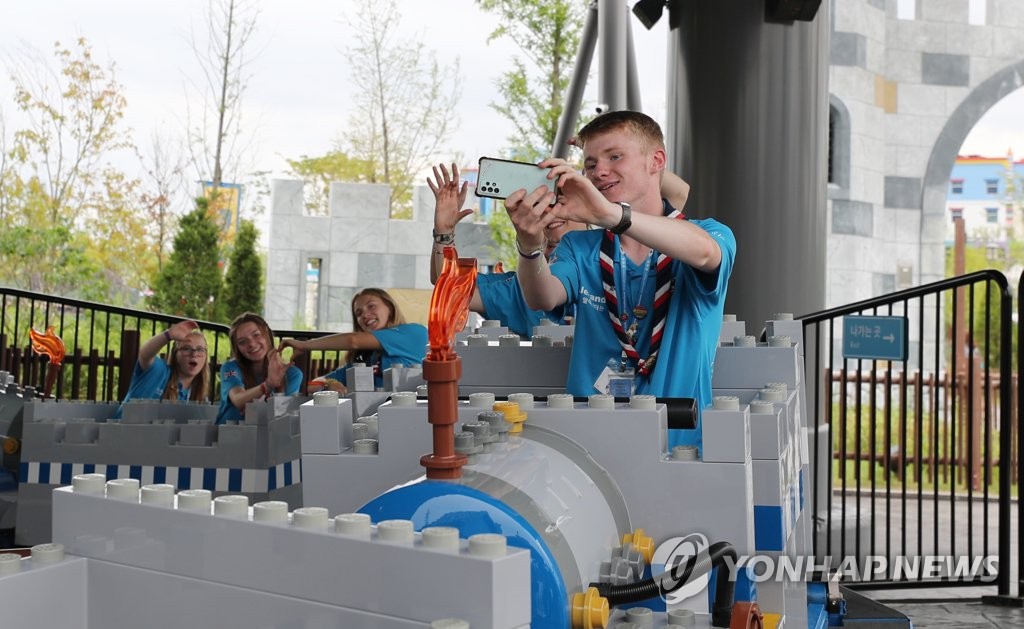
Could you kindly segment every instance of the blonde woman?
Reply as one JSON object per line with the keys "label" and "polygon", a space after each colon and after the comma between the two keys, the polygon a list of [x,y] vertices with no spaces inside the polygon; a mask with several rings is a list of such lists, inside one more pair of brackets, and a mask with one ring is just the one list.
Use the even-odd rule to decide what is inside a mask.
{"label": "blonde woman", "polygon": [[[182,321],[146,341],[139,349],[139,355],[124,403],[141,399],[156,399],[200,402],[208,400],[211,378],[206,340],[195,321]],[[172,346],[166,361],[156,359],[159,353],[169,342]],[[120,418],[124,404],[116,413],[115,418]]]}
{"label": "blonde woman", "polygon": [[325,381],[326,387],[344,393],[348,391],[345,369],[355,363],[364,363],[374,368],[375,388],[383,387],[383,371],[395,365],[410,366],[420,365],[426,353],[428,340],[426,327],[419,324],[406,322],[392,296],[383,289],[375,288],[366,288],[356,294],[351,302],[352,318],[356,328],[354,332],[336,334],[305,341],[287,339],[282,341],[281,349],[290,347],[299,352],[322,350],[348,350],[344,366],[319,379]]}

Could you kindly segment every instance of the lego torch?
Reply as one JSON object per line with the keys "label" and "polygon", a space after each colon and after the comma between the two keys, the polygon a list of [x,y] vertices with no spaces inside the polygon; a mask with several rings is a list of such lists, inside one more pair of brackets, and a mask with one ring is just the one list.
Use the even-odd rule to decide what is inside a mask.
{"label": "lego torch", "polygon": [[43,393],[43,398],[49,398],[58,374],[59,374],[65,354],[65,346],[61,338],[54,333],[54,327],[48,326],[45,333],[39,333],[30,327],[29,333],[33,350],[37,353],[46,355],[49,359]]}
{"label": "lego torch", "polygon": [[461,361],[454,349],[454,335],[465,326],[469,313],[468,306],[476,285],[476,259],[457,257],[454,247],[444,247],[444,264],[431,298],[428,327],[429,351],[423,362],[423,372],[428,388],[428,421],[432,424],[433,452],[421,457],[421,463],[426,469],[427,479],[450,480],[461,477],[461,467],[468,461],[465,455],[456,453],[454,449],[454,427],[457,421],[458,393],[458,381],[461,374]]}

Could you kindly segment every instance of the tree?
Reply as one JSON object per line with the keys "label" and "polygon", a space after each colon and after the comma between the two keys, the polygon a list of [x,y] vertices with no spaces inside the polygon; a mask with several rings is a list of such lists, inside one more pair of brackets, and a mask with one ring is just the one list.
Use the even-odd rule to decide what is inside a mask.
{"label": "tree", "polygon": [[492,212],[488,218],[488,224],[491,230],[491,235],[494,242],[494,253],[497,260],[501,261],[505,270],[510,271],[516,270],[519,257],[516,245],[516,232],[506,211],[497,210]]}
{"label": "tree", "polygon": [[14,131],[0,167],[0,266],[4,271],[4,281],[31,290],[121,303],[132,300],[141,292],[152,257],[146,223],[134,210],[139,204],[138,182],[110,164],[115,155],[134,155],[134,148],[122,123],[126,102],[112,64],[105,68],[94,61],[88,41],[79,38],[73,50],[56,43],[54,51],[60,68],[55,70],[37,54],[27,53],[12,70],[15,104],[26,123]]}
{"label": "tree", "polygon": [[201,180],[212,182],[215,190],[228,177],[233,180],[238,178],[251,136],[245,136],[242,125],[242,99],[249,81],[247,50],[256,28],[259,7],[244,0],[210,0],[207,22],[207,41],[203,44],[198,43],[193,32],[192,46],[202,73],[202,83],[194,85],[196,91],[200,93],[203,105],[195,120],[190,107],[188,112],[189,142],[193,162]]}
{"label": "tree", "polygon": [[332,182],[370,182],[374,177],[372,164],[366,160],[352,158],[340,150],[334,150],[320,157],[309,157],[304,155],[296,160],[288,159],[287,162],[293,175],[302,179],[306,185],[305,204],[308,215],[315,216],[329,216],[329,200],[330,186]]}
{"label": "tree", "polygon": [[1006,193],[1005,202],[1006,211],[1010,214],[1008,218],[1012,226],[1012,237],[1015,241],[1024,239],[1024,174],[1017,170],[1012,154],[1007,158],[1007,165],[1003,175]]}
{"label": "tree", "polygon": [[180,145],[171,143],[159,132],[154,132],[151,136],[151,156],[146,168],[146,177],[141,200],[143,209],[151,229],[156,255],[157,272],[162,268],[176,223],[177,217],[173,209],[175,196],[184,189],[185,183],[184,172],[185,164]]}
{"label": "tree", "polygon": [[557,131],[580,40],[586,10],[590,2],[582,0],[478,0],[482,9],[498,15],[500,25],[490,34],[489,41],[506,36],[517,44],[529,63],[515,56],[511,61],[512,68],[504,73],[496,82],[497,91],[504,99],[501,104],[491,103],[492,108],[513,123],[516,133],[508,138],[513,156],[526,161],[537,161],[550,155]]}
{"label": "tree", "polygon": [[241,221],[239,227],[225,277],[225,283],[222,302],[226,322],[244,312],[259,313],[263,311],[263,276],[262,265],[256,249],[257,231],[252,221]]}
{"label": "tree", "polygon": [[181,219],[178,232],[174,239],[173,250],[167,263],[159,273],[154,283],[154,293],[150,299],[150,304],[155,311],[206,320],[217,320],[217,307],[222,287],[221,269],[219,264],[218,229],[208,213],[208,200],[201,197],[196,200],[196,208]]}
{"label": "tree", "polygon": [[457,123],[454,112],[459,96],[459,60],[442,74],[434,52],[426,50],[423,42],[398,34],[399,17],[394,0],[373,0],[361,5],[353,25],[355,45],[348,50],[352,73],[352,91],[355,107],[348,131],[344,136],[345,152],[352,158],[371,164],[371,182],[391,185],[391,215],[395,217],[411,217],[412,181],[435,160],[435,154]]}

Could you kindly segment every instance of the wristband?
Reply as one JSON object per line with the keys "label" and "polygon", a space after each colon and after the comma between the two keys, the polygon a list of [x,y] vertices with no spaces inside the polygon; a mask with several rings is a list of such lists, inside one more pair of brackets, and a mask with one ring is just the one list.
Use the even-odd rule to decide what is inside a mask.
{"label": "wristband", "polygon": [[631,227],[631,208],[630,204],[623,202],[616,202],[622,207],[622,213],[619,223],[608,229],[612,233],[618,235],[622,234]]}
{"label": "wristband", "polygon": [[544,251],[543,247],[536,249],[530,252],[525,252],[522,248],[517,238],[515,244],[518,252],[520,256],[526,259],[535,259],[539,257]]}
{"label": "wristband", "polygon": [[165,330],[163,333],[164,338],[166,343],[170,343],[172,340],[169,330]]}
{"label": "wristband", "polygon": [[454,232],[440,233],[435,230],[432,233],[435,244],[444,245],[450,245],[454,243],[455,236]]}

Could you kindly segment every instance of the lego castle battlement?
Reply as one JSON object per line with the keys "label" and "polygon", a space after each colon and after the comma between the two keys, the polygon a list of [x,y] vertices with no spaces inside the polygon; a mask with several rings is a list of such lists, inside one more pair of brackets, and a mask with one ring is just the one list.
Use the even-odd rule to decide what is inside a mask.
{"label": "lego castle battlement", "polygon": [[215,425],[217,405],[155,401],[142,401],[125,404],[123,421],[110,420],[119,405],[33,400],[24,402],[16,534],[19,543],[31,544],[50,539],[50,493],[55,487],[67,484],[75,474],[99,473],[108,478],[135,478],[144,483],[168,483],[179,489],[205,489],[217,493],[241,493],[256,499],[277,498],[295,506],[301,506],[301,444],[297,407],[305,397],[277,397],[247,405],[244,422]]}

